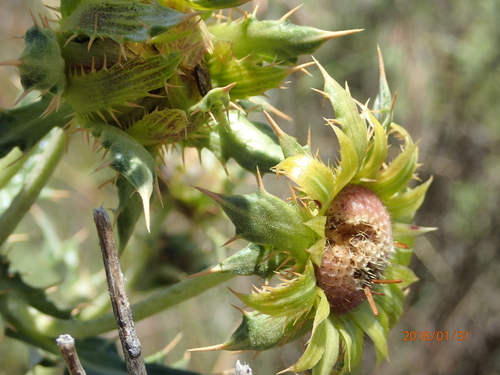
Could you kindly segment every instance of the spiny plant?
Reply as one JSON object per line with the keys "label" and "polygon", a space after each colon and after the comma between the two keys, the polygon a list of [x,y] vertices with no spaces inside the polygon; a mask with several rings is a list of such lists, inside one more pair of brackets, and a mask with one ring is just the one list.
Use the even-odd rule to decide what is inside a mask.
{"label": "spiny plant", "polygon": [[[15,104],[20,104],[30,91],[41,91],[40,100],[0,112],[0,156],[5,167],[15,161],[17,149],[26,154],[43,152],[38,164],[30,171],[18,162],[1,171],[0,187],[8,189],[16,172],[24,172],[25,180],[22,190],[11,198],[0,219],[0,244],[4,243],[37,198],[64,152],[65,136],[80,130],[94,139],[94,151],[104,150],[103,163],[95,169],[112,168],[119,202],[114,211],[120,248],[123,252],[142,213],[150,230],[150,201],[155,190],[160,198],[172,199],[160,189],[161,163],[166,152],[175,147],[211,150],[225,170],[228,159],[233,159],[244,169],[256,175],[260,189],[251,195],[222,195],[198,188],[216,201],[237,227],[235,239],[245,239],[251,244],[212,269],[154,294],[134,306],[134,319],[143,319],[200,293],[236,275],[257,275],[269,282],[277,273],[284,283],[274,288],[266,284],[254,295],[235,294],[255,312],[243,312],[243,323],[228,342],[208,349],[265,351],[313,331],[304,356],[286,370],[299,372],[311,368],[314,374],[351,371],[361,360],[364,331],[374,340],[380,358],[387,357],[387,331],[401,316],[405,288],[417,279],[408,268],[413,236],[429,229],[410,225],[430,181],[413,188],[407,186],[417,166],[417,147],[404,129],[392,122],[393,101],[382,73],[379,95],[372,110],[358,104],[320,66],[326,85],[322,93],[334,106],[336,119],[329,121],[340,143],[340,162],[330,167],[312,153],[310,144],[303,146],[282,131],[266,113],[274,131],[268,125],[249,120],[248,113],[264,109],[279,114],[263,97],[268,90],[280,87],[286,77],[315,63],[296,65],[300,55],[310,55],[327,40],[361,30],[331,32],[293,24],[288,19],[293,11],[276,21],[258,20],[255,13],[219,10],[240,6],[247,0],[61,0],[56,22],[44,16],[33,16],[35,25],[24,34],[25,50],[19,58],[1,64],[17,66],[24,92]],[[109,373],[112,364],[123,365],[108,341],[92,337],[113,329],[114,317],[108,313],[87,313],[85,308],[61,310],[47,298],[46,291],[28,286],[19,273],[10,271],[8,257],[4,257],[0,269],[0,312],[8,335],[51,353],[58,353],[53,338],[64,333],[88,340],[79,342],[88,351],[86,361],[95,365],[95,351],[106,352],[109,360],[99,364],[101,373]],[[268,172],[286,176],[295,184],[288,203],[266,192],[260,175]],[[403,139],[402,153],[386,165],[389,133]],[[157,207],[157,212],[166,211],[176,202],[165,201],[165,208]],[[161,373],[174,373],[170,369],[162,368]]]}
{"label": "spiny plant", "polygon": [[[407,186],[410,181],[416,179],[418,148],[404,128],[392,122],[393,103],[380,58],[381,69],[380,90],[372,110],[356,101],[318,64],[325,80],[324,91],[319,91],[334,106],[336,118],[326,122],[333,129],[340,145],[340,161],[333,165],[325,165],[311,150],[311,145],[301,146],[296,140],[285,133],[268,117],[278,137],[285,159],[272,169],[276,174],[286,176],[292,184],[290,201],[286,202],[267,192],[258,175],[258,191],[248,195],[224,195],[197,188],[216,201],[235,225],[236,233],[232,240],[244,239],[250,242],[247,247],[203,274],[218,273],[260,276],[267,282],[251,294],[234,293],[252,312],[243,311],[243,321],[227,342],[222,344],[193,350],[198,351],[222,350],[249,350],[262,351],[279,346],[311,332],[306,350],[296,363],[282,371],[302,372],[311,368],[313,374],[349,373],[358,366],[363,350],[363,337],[365,333],[373,340],[379,360],[388,358],[387,333],[400,318],[403,308],[405,289],[418,279],[408,267],[411,257],[414,236],[434,229],[412,225],[411,221],[422,202],[431,179],[415,187]],[[388,162],[388,135],[402,140],[401,153]],[[276,274],[282,283],[273,287],[269,282]],[[245,263],[250,257],[259,261]]]}
{"label": "spiny plant", "polygon": [[[276,21],[259,21],[254,14],[245,14],[235,20],[211,11],[239,5],[247,1],[188,1],[174,0],[154,1],[122,0],[100,1],[83,0],[79,1],[62,1],[59,10],[61,18],[54,29],[50,27],[51,21],[44,17],[25,33],[26,48],[19,59],[5,62],[18,67],[24,92],[18,100],[35,89],[45,95],[41,101],[21,109],[3,113],[0,156],[4,156],[15,146],[26,152],[53,127],[70,127],[89,132],[96,140],[95,149],[104,148],[110,157],[97,170],[109,166],[128,182],[118,184],[119,196],[128,196],[136,190],[142,201],[141,207],[136,199],[125,199],[115,211],[122,250],[126,244],[142,209],[148,226],[150,219],[149,201],[154,189],[158,189],[155,156],[165,150],[167,145],[178,144],[211,149],[223,163],[232,157],[253,173],[262,160],[261,171],[266,171],[283,157],[269,141],[264,145],[275,150],[271,160],[258,155],[240,155],[241,131],[258,133],[266,140],[265,130],[247,120],[244,109],[252,105],[246,101],[282,84],[284,77],[311,64],[295,65],[299,56],[311,53],[329,39],[358,31],[327,32],[310,27],[297,26],[288,21],[289,14]],[[32,112],[36,121],[26,125],[22,113]]]}

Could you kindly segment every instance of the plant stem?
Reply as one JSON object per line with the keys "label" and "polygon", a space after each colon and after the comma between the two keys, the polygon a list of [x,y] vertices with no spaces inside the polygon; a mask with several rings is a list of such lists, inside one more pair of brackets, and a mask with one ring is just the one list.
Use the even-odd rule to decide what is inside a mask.
{"label": "plant stem", "polygon": [[102,207],[94,209],[94,219],[99,239],[107,280],[109,293],[116,321],[117,328],[122,346],[124,357],[129,374],[140,375],[147,375],[145,365],[141,351],[141,345],[135,329],[132,313],[125,288],[125,284],[119,261],[118,254],[113,235],[112,225],[106,210]]}
{"label": "plant stem", "polygon": [[87,375],[81,364],[77,353],[75,348],[75,344],[74,339],[68,334],[59,336],[56,342],[59,348],[67,366],[68,370],[71,375]]}
{"label": "plant stem", "polygon": [[[139,321],[176,305],[200,294],[230,279],[236,275],[221,273],[213,273],[204,275],[197,277],[184,280],[174,285],[154,293],[148,297],[132,306],[132,311],[136,321]],[[53,318],[38,312],[32,312],[33,319],[36,321],[39,333],[50,337],[55,337],[63,333],[71,334],[75,338],[89,337],[113,330],[115,327],[115,318],[113,314],[109,313],[94,319],[86,320],[71,319],[67,320]]]}
{"label": "plant stem", "polygon": [[64,130],[58,128],[53,130],[53,133],[45,150],[34,168],[25,179],[23,186],[10,205],[0,218],[0,247],[8,237],[15,229],[21,220],[35,201],[55,169],[64,152],[65,140]]}

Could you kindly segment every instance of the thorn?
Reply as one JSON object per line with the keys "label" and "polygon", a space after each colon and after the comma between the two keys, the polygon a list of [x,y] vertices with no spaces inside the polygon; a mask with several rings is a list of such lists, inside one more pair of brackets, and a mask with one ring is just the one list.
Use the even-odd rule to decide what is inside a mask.
{"label": "thorn", "polygon": [[13,66],[18,67],[25,63],[20,59],[11,59],[13,60],[8,60],[2,61],[0,62],[0,66]]}
{"label": "thorn", "polygon": [[47,116],[53,111],[55,110],[57,112],[60,107],[61,103],[61,95],[58,95],[54,96],[49,104],[42,114],[40,116],[41,118],[45,118]]}
{"label": "thorn", "polygon": [[214,266],[214,267],[200,272],[187,276],[187,278],[193,278],[201,276],[209,275],[210,274],[217,273],[222,271],[221,267],[218,265]]}
{"label": "thorn", "polygon": [[107,124],[108,124],[108,123],[104,116],[101,112],[100,110],[97,110],[95,111],[102,120]]}
{"label": "thorn", "polygon": [[386,80],[386,77],[384,63],[380,47],[377,44],[377,50],[379,65],[380,79],[382,80]]}
{"label": "thorn", "polygon": [[15,106],[29,94],[32,90],[25,90],[20,96],[14,103],[14,107]]}
{"label": "thorn", "polygon": [[212,192],[208,190],[204,189],[200,187],[195,186],[193,187],[211,198],[217,203],[218,203],[222,202],[222,198],[221,200],[222,195],[217,193]]}
{"label": "thorn", "polygon": [[400,242],[394,241],[393,246],[398,248],[405,249],[409,249],[412,248],[408,245]]}
{"label": "thorn", "polygon": [[28,12],[29,12],[35,26],[40,27],[40,26],[31,8],[28,8]]}
{"label": "thorn", "polygon": [[208,351],[223,350],[225,349],[225,345],[223,344],[220,344],[212,346],[198,348],[190,349],[186,350],[189,352],[201,352]]}
{"label": "thorn", "polygon": [[275,132],[277,134],[278,138],[283,137],[286,135],[268,113],[267,111],[263,110],[263,112],[269,122],[271,126]]}
{"label": "thorn", "polygon": [[372,279],[371,281],[372,283],[381,284],[394,284],[403,282],[403,280],[402,279],[384,280],[376,279]]}
{"label": "thorn", "polygon": [[287,13],[278,20],[278,22],[284,22],[286,20],[302,6],[302,4],[294,8]]}
{"label": "thorn", "polygon": [[162,208],[164,207],[161,193],[158,180],[156,177],[154,184],[154,190],[159,200],[162,207]]}
{"label": "thorn", "polygon": [[75,33],[76,34],[74,34],[70,37],[68,38],[63,47],[63,48],[67,46],[68,42],[69,43],[79,35]]}
{"label": "thorn", "polygon": [[109,114],[113,119],[119,126],[119,127],[123,129],[122,125],[121,124],[117,118],[114,113],[117,112],[119,113],[119,111],[115,110],[111,109],[113,108],[108,108],[107,111]]}
{"label": "thorn", "polygon": [[256,174],[257,182],[259,190],[265,190],[262,179],[259,169],[258,165],[256,169]]}
{"label": "thorn", "polygon": [[51,6],[46,4],[43,4],[45,7],[56,12],[59,12],[60,14],[60,8]]}
{"label": "thorn", "polygon": [[236,82],[233,83],[228,85],[224,87],[220,88],[224,93],[228,93],[236,84]]}
{"label": "thorn", "polygon": [[111,161],[108,161],[104,163],[99,166],[93,171],[90,173],[92,174],[97,172],[107,167],[111,164]]}
{"label": "thorn", "polygon": [[220,246],[222,247],[226,246],[235,241],[240,239],[242,238],[238,235],[236,235],[227,241],[222,245]]}
{"label": "thorn", "polygon": [[107,65],[107,56],[104,52],[103,60],[103,64],[102,68],[105,72],[106,71],[108,70]]}
{"label": "thorn", "polygon": [[364,29],[349,29],[351,30],[334,31],[336,32],[325,31],[324,35],[324,39],[327,40],[333,39],[334,38],[348,35],[364,31]]}
{"label": "thorn", "polygon": [[363,289],[367,298],[369,304],[375,316],[378,316],[378,310],[374,300],[373,297],[372,293],[368,286],[365,286]]}

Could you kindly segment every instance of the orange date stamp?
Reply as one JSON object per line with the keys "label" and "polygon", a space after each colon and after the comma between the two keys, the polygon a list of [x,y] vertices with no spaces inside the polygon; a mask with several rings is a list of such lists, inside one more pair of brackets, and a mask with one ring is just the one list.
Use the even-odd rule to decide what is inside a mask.
{"label": "orange date stamp", "polygon": [[460,331],[456,330],[454,331],[404,331],[404,337],[403,341],[469,341],[469,331]]}

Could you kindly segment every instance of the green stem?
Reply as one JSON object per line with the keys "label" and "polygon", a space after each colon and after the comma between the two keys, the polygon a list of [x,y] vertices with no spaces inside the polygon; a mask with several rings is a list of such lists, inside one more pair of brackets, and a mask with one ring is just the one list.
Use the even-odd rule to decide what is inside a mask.
{"label": "green stem", "polygon": [[[134,321],[139,321],[169,308],[198,295],[234,277],[234,275],[219,273],[215,273],[184,280],[172,286],[168,287],[153,294],[132,306],[133,315]],[[116,329],[115,317],[110,313],[91,320],[84,320],[72,319],[68,320],[60,319],[55,319],[38,312],[32,312],[33,319],[36,320],[36,325],[39,333],[46,336],[55,337],[61,334],[69,334],[75,338],[79,338],[93,336]]]}
{"label": "green stem", "polygon": [[34,203],[56,167],[64,152],[65,140],[64,130],[59,129],[55,129],[44,152],[34,168],[26,178],[23,186],[20,191],[14,199],[8,209],[4,212],[0,218],[0,246],[3,244],[10,234],[14,231],[18,224],[25,215],[33,203]]}

